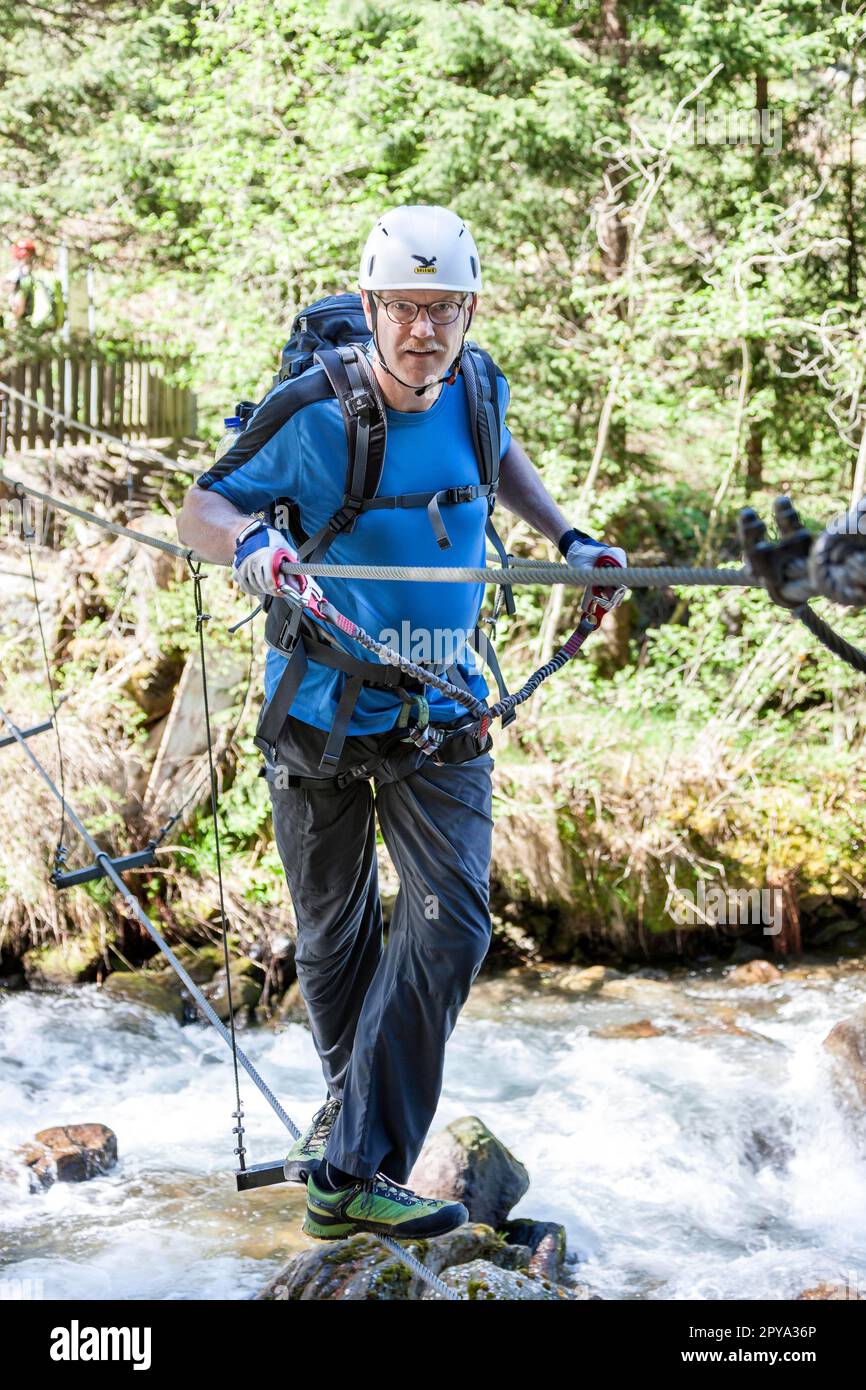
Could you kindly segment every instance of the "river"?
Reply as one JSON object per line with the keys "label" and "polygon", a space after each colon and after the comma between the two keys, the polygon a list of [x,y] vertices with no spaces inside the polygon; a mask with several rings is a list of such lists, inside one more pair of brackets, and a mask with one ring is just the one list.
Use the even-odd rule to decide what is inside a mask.
{"label": "river", "polygon": [[[563,1223],[578,1280],[604,1299],[786,1299],[824,1280],[866,1288],[866,1155],[851,1119],[836,1104],[822,1041],[834,1023],[863,1007],[866,977],[857,959],[815,973],[752,986],[733,985],[718,965],[616,981],[594,995],[575,994],[533,975],[478,981],[447,1048],[443,1096],[432,1131],[465,1114],[478,1115],[530,1170],[531,1186],[512,1214]],[[206,1023],[182,1026],[85,986],[53,993],[0,994],[0,1156],[52,1125],[101,1121],[118,1135],[119,1163],[111,1174],[82,1184],[59,1183],[39,1195],[0,1182],[0,1280],[36,1280],[45,1299],[244,1299],[257,1291],[307,1239],[300,1234],[304,1189],[282,1185],[238,1195],[232,1174],[233,1088],[229,1050]],[[296,1123],[303,1126],[325,1096],[310,1033],[297,1024],[244,1030],[241,1044]],[[282,1157],[288,1145],[285,1131],[241,1071],[249,1163]],[[624,1038],[598,1036],[598,1031],[649,1018],[660,1035]]]}

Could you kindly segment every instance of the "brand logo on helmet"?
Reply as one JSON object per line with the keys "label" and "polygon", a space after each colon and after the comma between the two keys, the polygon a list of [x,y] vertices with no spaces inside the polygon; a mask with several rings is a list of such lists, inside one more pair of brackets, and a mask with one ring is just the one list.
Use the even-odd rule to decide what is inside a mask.
{"label": "brand logo on helmet", "polygon": [[411,257],[421,263],[413,269],[415,274],[433,274],[437,273],[437,268],[435,264],[437,257],[435,256],[428,258],[413,253]]}

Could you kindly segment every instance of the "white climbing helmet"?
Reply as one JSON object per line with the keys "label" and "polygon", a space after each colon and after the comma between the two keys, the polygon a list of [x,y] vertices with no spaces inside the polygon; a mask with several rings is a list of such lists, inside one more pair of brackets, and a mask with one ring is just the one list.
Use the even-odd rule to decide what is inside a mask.
{"label": "white climbing helmet", "polygon": [[358,283],[360,288],[371,290],[407,289],[416,288],[481,292],[482,286],[479,255],[474,239],[462,219],[448,208],[432,205],[402,205],[382,215],[367,238],[361,258]]}

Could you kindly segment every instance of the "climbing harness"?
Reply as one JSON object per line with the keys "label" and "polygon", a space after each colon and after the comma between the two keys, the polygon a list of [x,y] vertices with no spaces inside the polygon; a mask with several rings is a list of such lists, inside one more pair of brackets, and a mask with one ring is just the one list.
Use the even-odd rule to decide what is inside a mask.
{"label": "climbing harness", "polygon": [[[589,635],[598,629],[605,615],[621,603],[626,591],[624,587],[606,588],[591,585],[584,593],[578,626],[549,662],[534,672],[517,692],[505,696],[491,707],[471,694],[466,686],[460,686],[388,648],[335,608],[325,597],[319,598],[310,585],[301,593],[284,583],[285,601],[338,629],[371,652],[391,669],[454,700],[468,710],[470,715],[442,725],[430,724],[428,701],[418,694],[411,697],[416,712],[413,724],[409,715],[396,726],[400,733],[385,741],[377,759],[353,766],[332,778],[307,778],[289,774],[284,781],[290,786],[339,790],[381,766],[397,741],[411,741],[436,764],[464,761],[489,749],[489,727],[494,719],[500,718],[505,726],[514,716],[514,710],[532,696],[541,684],[576,655]],[[275,766],[277,736],[285,717],[280,704],[272,700],[265,713],[271,717],[260,722],[256,743],[266,755],[267,766]],[[602,556],[594,568],[621,568],[611,556]]]}

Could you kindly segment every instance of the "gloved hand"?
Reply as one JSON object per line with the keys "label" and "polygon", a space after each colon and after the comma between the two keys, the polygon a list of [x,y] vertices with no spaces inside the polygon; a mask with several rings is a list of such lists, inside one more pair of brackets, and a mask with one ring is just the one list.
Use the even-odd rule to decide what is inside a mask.
{"label": "gloved hand", "polygon": [[568,548],[566,555],[566,563],[573,567],[593,567],[602,555],[610,556],[620,565],[624,567],[628,564],[626,553],[622,548],[614,546],[608,546],[602,542],[587,538],[583,540],[574,540]]}
{"label": "gloved hand", "polygon": [[299,557],[282,534],[262,522],[257,522],[242,531],[236,541],[232,572],[234,580],[244,592],[255,598],[280,595],[292,600],[293,596],[284,594],[282,586],[287,585],[297,593],[297,601],[305,606],[324,598],[321,588],[308,576],[280,574],[280,567],[284,560],[294,564]]}
{"label": "gloved hand", "polygon": [[[582,539],[575,539],[566,548],[566,562],[569,566],[580,567],[594,567],[601,556],[608,556],[624,567],[628,563],[626,553],[621,547],[608,546],[585,535]],[[603,599],[611,600],[616,592],[614,588],[601,586],[591,586],[593,593],[600,594]],[[605,566],[601,568],[609,574],[613,566]],[[562,539],[568,540],[567,536]]]}

